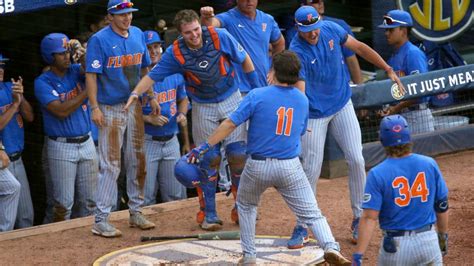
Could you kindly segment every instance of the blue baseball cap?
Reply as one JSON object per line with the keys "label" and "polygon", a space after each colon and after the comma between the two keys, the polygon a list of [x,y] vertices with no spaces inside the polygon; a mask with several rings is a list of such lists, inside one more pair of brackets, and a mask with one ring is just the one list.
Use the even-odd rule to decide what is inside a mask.
{"label": "blue baseball cap", "polygon": [[402,10],[390,10],[383,18],[383,23],[377,27],[381,28],[385,28],[384,29],[400,27],[412,27],[413,23],[411,15],[407,12]]}
{"label": "blue baseball cap", "polygon": [[68,50],[68,46],[67,45],[69,41],[69,39],[65,34],[61,33],[53,33],[46,35],[42,40],[40,46],[42,56],[44,61],[48,64],[52,64],[53,60],[53,54],[56,53],[62,53],[67,51]]}
{"label": "blue baseball cap", "polygon": [[2,56],[4,55],[0,53],[0,63],[5,63],[3,62],[9,61],[9,58],[6,58]]}
{"label": "blue baseball cap", "polygon": [[304,32],[310,32],[314,30],[319,29],[321,26],[321,20],[322,20],[317,11],[314,7],[310,6],[302,6],[296,10],[295,15],[295,22],[299,31]]}
{"label": "blue baseball cap", "polygon": [[408,124],[406,120],[403,116],[399,115],[389,115],[391,116],[384,117],[381,122],[380,127],[380,140],[384,147],[391,146],[395,146],[410,143],[411,139],[410,132]]}
{"label": "blue baseball cap", "polygon": [[154,31],[148,30],[150,31],[145,31],[144,33],[146,45],[149,45],[153,43],[163,43],[163,42],[160,37],[158,33]]}
{"label": "blue baseball cap", "polygon": [[127,0],[109,0],[107,8],[107,12],[111,14],[121,14],[133,12],[138,11],[138,9],[134,8],[132,8],[134,4],[131,1]]}

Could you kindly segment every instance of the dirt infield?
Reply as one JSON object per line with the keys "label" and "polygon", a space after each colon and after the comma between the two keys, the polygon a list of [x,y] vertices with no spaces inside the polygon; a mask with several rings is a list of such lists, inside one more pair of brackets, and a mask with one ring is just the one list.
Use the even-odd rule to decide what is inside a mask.
{"label": "dirt infield", "polygon": [[[80,227],[54,232],[54,225],[43,226],[14,233],[0,234],[0,261],[2,265],[81,265],[90,264],[103,255],[118,249],[140,245],[139,238],[143,235],[151,236],[193,234],[202,232],[195,222],[195,214],[197,210],[197,202],[195,198],[181,204],[182,208],[162,208],[171,205],[156,205],[147,209],[148,217],[157,224],[157,228],[151,231],[142,231],[129,227],[125,212],[120,219],[113,223],[124,233],[121,238],[109,239],[93,236],[90,231],[91,218],[61,223],[61,227],[67,228],[75,224]],[[474,221],[474,150],[441,156],[436,158],[439,164],[450,189],[450,197],[449,254],[445,258],[445,265],[471,265],[474,260],[474,231],[472,227]],[[350,243],[350,223],[352,218],[348,196],[347,177],[330,180],[320,180],[318,187],[318,202],[323,212],[326,216],[333,232],[342,249],[342,253],[349,257],[354,250],[354,246]],[[257,233],[263,235],[290,235],[294,224],[295,219],[282,199],[274,190],[269,190],[264,194],[259,210],[260,219],[257,224]],[[238,230],[238,226],[231,223],[230,216],[233,201],[228,198],[218,202],[219,213],[225,224],[223,230]],[[368,265],[374,265],[376,260],[380,238],[380,231],[372,240],[364,262]],[[30,233],[39,235],[17,238],[20,234],[25,235]],[[172,203],[177,206],[181,203]],[[41,231],[46,233],[37,234]],[[10,238],[16,239],[3,240]]]}

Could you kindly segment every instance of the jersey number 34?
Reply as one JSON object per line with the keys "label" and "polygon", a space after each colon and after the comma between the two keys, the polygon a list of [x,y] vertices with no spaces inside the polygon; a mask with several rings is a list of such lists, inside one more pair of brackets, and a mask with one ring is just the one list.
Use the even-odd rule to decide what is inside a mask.
{"label": "jersey number 34", "polygon": [[276,113],[277,114],[277,118],[276,135],[280,135],[284,134],[286,136],[290,136],[291,132],[292,125],[293,119],[293,108],[290,108],[286,109],[286,108],[282,106],[283,107],[279,107]]}
{"label": "jersey number 34", "polygon": [[393,188],[398,190],[400,197],[396,197],[394,200],[396,205],[401,206],[399,207],[404,207],[409,205],[412,198],[417,198],[417,197],[421,198],[421,202],[425,202],[428,200],[429,190],[427,187],[426,182],[425,172],[419,172],[416,177],[412,185],[410,187],[409,181],[406,177],[402,176],[397,177],[393,180],[392,185]]}

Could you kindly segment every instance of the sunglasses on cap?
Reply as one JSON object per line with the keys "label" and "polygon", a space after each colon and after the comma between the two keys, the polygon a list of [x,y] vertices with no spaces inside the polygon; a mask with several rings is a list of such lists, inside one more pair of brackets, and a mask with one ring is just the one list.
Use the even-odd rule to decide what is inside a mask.
{"label": "sunglasses on cap", "polygon": [[404,24],[402,25],[407,25],[408,23],[406,22],[394,19],[391,17],[387,15],[386,14],[383,18],[383,25],[391,25],[395,23]]}
{"label": "sunglasses on cap", "polygon": [[320,20],[320,16],[316,16],[318,17],[312,17],[309,19],[305,21],[301,22],[300,22],[296,20],[295,21],[298,26],[308,26],[312,25],[316,23]]}
{"label": "sunglasses on cap", "polygon": [[120,3],[116,5],[112,6],[106,10],[109,10],[107,11],[114,9],[121,10],[126,8],[130,8],[133,7],[134,4],[131,2],[122,2],[124,3]]}

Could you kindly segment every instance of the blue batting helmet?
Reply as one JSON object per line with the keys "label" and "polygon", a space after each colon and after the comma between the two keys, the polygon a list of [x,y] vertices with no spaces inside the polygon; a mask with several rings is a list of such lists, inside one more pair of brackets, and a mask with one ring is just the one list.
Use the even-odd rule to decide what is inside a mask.
{"label": "blue batting helmet", "polygon": [[41,54],[43,58],[44,61],[48,64],[52,64],[53,60],[53,54],[56,53],[62,53],[66,51],[67,51],[67,45],[69,41],[69,39],[65,34],[61,33],[52,33],[47,35],[42,39],[41,44]]}
{"label": "blue batting helmet", "polygon": [[159,35],[156,31],[152,31],[151,30],[143,32],[144,33],[146,45],[149,45],[153,43],[163,43]]}
{"label": "blue batting helmet", "polygon": [[389,115],[391,116],[384,117],[381,122],[380,127],[380,141],[384,147],[391,146],[395,146],[410,143],[411,141],[410,131],[407,122],[403,116],[399,115]]}
{"label": "blue batting helmet", "polygon": [[175,165],[175,176],[180,183],[184,186],[188,188],[193,188],[199,185],[205,178],[204,172],[200,169],[198,164],[191,164],[187,162],[187,155],[181,157]]}

